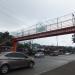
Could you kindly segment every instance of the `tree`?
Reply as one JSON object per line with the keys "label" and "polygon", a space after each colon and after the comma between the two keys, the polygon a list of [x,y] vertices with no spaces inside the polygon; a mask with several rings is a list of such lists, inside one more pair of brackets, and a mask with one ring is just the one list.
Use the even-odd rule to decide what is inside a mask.
{"label": "tree", "polygon": [[0,45],[9,46],[13,45],[12,44],[11,39],[12,41],[13,36],[9,34],[8,30],[7,32],[2,33],[1,31],[0,34]]}
{"label": "tree", "polygon": [[23,43],[25,44],[19,43],[17,45],[17,49],[18,51],[22,51],[27,50],[27,54],[32,55],[33,55],[33,49],[31,47],[32,44],[28,42],[29,43]]}

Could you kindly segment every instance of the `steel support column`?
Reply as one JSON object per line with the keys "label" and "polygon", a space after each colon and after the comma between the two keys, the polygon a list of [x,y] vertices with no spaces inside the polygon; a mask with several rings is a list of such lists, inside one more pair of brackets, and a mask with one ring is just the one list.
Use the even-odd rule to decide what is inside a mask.
{"label": "steel support column", "polygon": [[13,39],[12,42],[12,49],[10,49],[14,52],[16,52],[17,44],[17,43],[16,39]]}

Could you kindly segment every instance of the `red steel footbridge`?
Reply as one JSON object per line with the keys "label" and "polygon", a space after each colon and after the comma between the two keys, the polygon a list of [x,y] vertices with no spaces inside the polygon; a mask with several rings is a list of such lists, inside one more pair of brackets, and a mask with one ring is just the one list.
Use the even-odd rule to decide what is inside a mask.
{"label": "red steel footbridge", "polygon": [[31,26],[28,28],[26,28],[22,30],[17,32],[18,33],[14,32],[16,33],[12,36],[14,36],[13,43],[13,49],[11,50],[16,51],[16,45],[18,41],[28,40],[32,39],[41,38],[54,36],[67,34],[74,33],[75,33],[75,13],[70,13],[72,14],[68,14],[54,19],[48,20],[44,22],[41,22],[35,25]]}

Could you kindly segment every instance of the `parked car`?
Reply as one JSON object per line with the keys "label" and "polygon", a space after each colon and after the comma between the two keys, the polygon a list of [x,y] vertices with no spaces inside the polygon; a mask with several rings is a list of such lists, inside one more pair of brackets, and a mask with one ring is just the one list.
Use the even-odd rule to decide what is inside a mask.
{"label": "parked car", "polygon": [[44,57],[44,52],[37,52],[35,55],[35,57]]}
{"label": "parked car", "polygon": [[8,72],[9,70],[23,67],[31,67],[32,68],[33,67],[35,63],[33,58],[25,55],[23,53],[19,52],[14,52],[16,53],[10,52],[5,52],[1,54],[0,55],[0,72],[4,74]]}

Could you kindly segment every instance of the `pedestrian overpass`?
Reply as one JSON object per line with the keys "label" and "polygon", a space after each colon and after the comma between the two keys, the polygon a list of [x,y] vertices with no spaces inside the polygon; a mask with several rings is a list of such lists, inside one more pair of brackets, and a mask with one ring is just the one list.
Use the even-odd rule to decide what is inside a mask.
{"label": "pedestrian overpass", "polygon": [[24,29],[20,31],[19,31],[14,35],[13,44],[13,49],[12,50],[16,51],[16,43],[19,41],[27,40],[39,38],[49,37],[53,36],[62,35],[73,33],[75,33],[75,14],[74,16],[75,13],[70,13],[72,14],[68,14],[54,19],[45,21],[46,22],[42,22],[32,26],[26,29]]}

